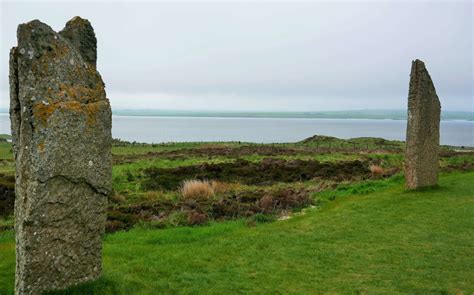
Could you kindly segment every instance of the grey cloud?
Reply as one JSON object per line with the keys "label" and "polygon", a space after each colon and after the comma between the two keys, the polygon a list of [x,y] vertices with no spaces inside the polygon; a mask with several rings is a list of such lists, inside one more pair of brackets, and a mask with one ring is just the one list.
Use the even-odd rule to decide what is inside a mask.
{"label": "grey cloud", "polygon": [[[181,105],[180,100],[190,108],[227,108],[233,104],[242,109],[277,109],[306,110],[310,108],[327,109],[405,107],[411,59],[419,58],[425,61],[440,95],[444,109],[464,109],[473,107],[472,2],[341,2],[261,3],[148,3],[2,3],[2,91],[7,90],[8,49],[15,44],[16,24],[37,18],[51,25],[56,30],[61,29],[67,20],[76,14],[90,19],[98,36],[98,67],[104,77],[112,106],[130,105],[127,99],[135,100],[137,107],[171,108]],[[219,103],[219,96],[227,101]],[[175,98],[164,98],[163,93]]]}

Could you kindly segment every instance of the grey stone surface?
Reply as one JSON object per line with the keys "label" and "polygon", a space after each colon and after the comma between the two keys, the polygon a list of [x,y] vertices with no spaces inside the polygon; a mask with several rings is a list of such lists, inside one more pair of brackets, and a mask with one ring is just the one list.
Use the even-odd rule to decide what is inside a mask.
{"label": "grey stone surface", "polygon": [[43,290],[62,289],[77,283],[97,278],[101,273],[102,236],[106,219],[107,197],[111,190],[111,110],[102,79],[95,67],[96,57],[96,42],[94,32],[88,21],[76,17],[67,23],[66,28],[58,34],[45,24],[35,20],[18,26],[18,46],[12,49],[10,55],[10,89],[11,101],[10,112],[16,168],[15,228],[16,232],[16,294],[40,294]]}
{"label": "grey stone surface", "polygon": [[423,62],[415,59],[412,63],[408,101],[408,116],[406,142],[405,177],[407,189],[415,189],[437,185],[438,179],[439,157],[440,117],[441,105],[431,78]]}
{"label": "grey stone surface", "polygon": [[75,17],[67,22],[65,28],[59,32],[60,35],[68,39],[80,52],[84,60],[95,66],[97,58],[97,41],[92,27],[89,21],[85,19],[79,17]]}

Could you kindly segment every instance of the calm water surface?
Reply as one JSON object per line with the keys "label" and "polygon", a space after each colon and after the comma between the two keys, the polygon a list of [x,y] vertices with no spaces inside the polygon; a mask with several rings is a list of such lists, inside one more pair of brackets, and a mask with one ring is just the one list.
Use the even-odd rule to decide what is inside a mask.
{"label": "calm water surface", "polygon": [[[321,135],[333,136],[341,138],[366,137],[382,137],[388,139],[404,140],[406,129],[406,121],[397,120],[345,119],[302,119],[280,118],[204,118],[182,117],[155,117],[133,116],[113,116],[113,137],[131,141],[154,143],[167,142],[200,141],[243,141],[263,143],[280,142],[294,142],[316,134]],[[441,121],[441,144],[463,146],[474,146],[474,122],[468,121]],[[0,133],[10,133],[10,127],[8,114],[2,113],[0,117]]]}

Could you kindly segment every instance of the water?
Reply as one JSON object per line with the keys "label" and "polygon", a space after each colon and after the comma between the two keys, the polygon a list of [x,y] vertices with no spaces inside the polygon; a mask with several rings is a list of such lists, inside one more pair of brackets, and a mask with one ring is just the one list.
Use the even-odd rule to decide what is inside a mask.
{"label": "water", "polygon": [[[152,143],[194,141],[244,141],[261,143],[284,142],[295,142],[316,134],[321,135],[333,136],[341,138],[366,137],[381,137],[386,139],[405,140],[406,121],[396,120],[348,119],[302,119],[280,118],[222,118],[166,117],[122,116],[113,116],[113,137],[131,141]],[[463,146],[474,146],[474,121],[441,121],[441,144]],[[10,133],[8,114],[2,113],[0,117],[0,133]]]}

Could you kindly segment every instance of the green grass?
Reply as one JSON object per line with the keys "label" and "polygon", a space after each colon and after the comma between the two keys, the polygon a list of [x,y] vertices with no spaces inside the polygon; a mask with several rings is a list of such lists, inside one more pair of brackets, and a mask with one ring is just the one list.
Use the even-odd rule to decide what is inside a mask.
{"label": "green grass", "polygon": [[[118,192],[136,193],[141,191],[139,180],[142,170],[150,167],[159,168],[173,168],[193,165],[232,162],[236,160],[236,157],[217,156],[212,158],[204,157],[193,157],[190,156],[180,159],[151,158],[151,159],[138,160],[132,163],[120,164],[114,165],[112,174],[113,180],[113,187]],[[293,160],[297,159],[306,160],[316,160],[322,162],[333,162],[359,160],[363,158],[356,154],[328,153],[320,153],[322,154],[306,155],[292,155],[270,156],[272,157],[253,154],[239,157],[248,161],[255,162],[259,162],[266,158],[276,158],[288,160]]]}
{"label": "green grass", "polygon": [[112,146],[112,153],[115,155],[134,155],[145,154],[151,152],[161,152],[165,151],[185,149],[198,148],[208,146],[217,145],[220,147],[239,147],[238,143],[234,142],[222,142],[218,143],[208,142],[179,142],[175,143],[153,144],[136,144],[134,145],[130,144],[123,146]]}
{"label": "green grass", "polygon": [[[258,224],[254,227],[248,226],[245,221],[224,222],[196,228],[183,227],[160,230],[148,230],[141,228],[106,236],[104,246],[104,275],[98,281],[70,289],[63,294],[147,294],[170,293],[211,293],[215,294],[244,293],[345,293],[391,294],[398,293],[418,294],[474,293],[474,283],[474,172],[442,175],[439,188],[412,192],[405,191],[400,177],[373,183],[359,183],[321,194],[320,198],[334,196],[321,207],[308,210],[306,214],[293,217],[289,220]],[[0,235],[0,294],[12,294],[14,277],[14,238],[11,231]]]}
{"label": "green grass", "polygon": [[13,159],[13,156],[12,147],[11,143],[1,142],[0,143],[0,159]]}

